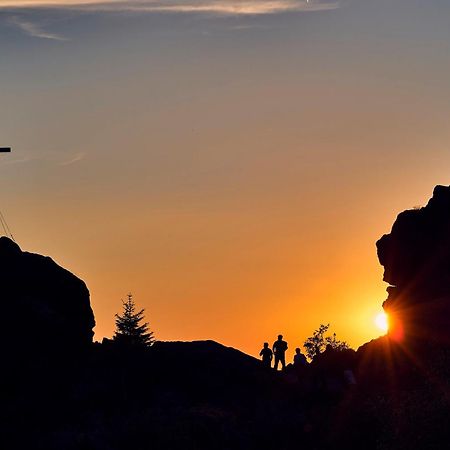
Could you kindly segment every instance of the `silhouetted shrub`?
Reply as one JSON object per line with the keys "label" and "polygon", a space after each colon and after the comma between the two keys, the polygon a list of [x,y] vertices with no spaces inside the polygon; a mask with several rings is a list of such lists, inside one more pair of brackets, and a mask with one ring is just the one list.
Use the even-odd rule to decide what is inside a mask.
{"label": "silhouetted shrub", "polygon": [[307,338],[303,344],[307,357],[312,360],[317,354],[322,353],[325,349],[327,345],[331,345],[332,348],[336,350],[342,350],[350,348],[347,342],[338,340],[335,333],[331,336],[325,336],[331,324],[320,324],[319,328],[313,332],[313,335]]}

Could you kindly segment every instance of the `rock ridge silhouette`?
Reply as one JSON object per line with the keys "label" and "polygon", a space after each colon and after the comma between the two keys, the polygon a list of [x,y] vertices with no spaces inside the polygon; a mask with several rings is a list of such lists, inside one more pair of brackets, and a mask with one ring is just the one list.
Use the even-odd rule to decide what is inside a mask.
{"label": "rock ridge silhouette", "polygon": [[438,186],[434,188],[433,195],[425,207],[405,211],[399,214],[393,225],[391,232],[383,236],[376,244],[379,260],[384,267],[384,280],[391,285],[387,288],[388,297],[382,306],[391,317],[390,336],[396,339],[406,339],[412,341],[427,341],[449,343],[450,339],[450,186]]}
{"label": "rock ridge silhouette", "polygon": [[92,342],[95,319],[90,303],[89,290],[84,282],[67,270],[58,265],[49,257],[22,251],[18,244],[6,237],[0,237],[0,290],[2,302],[1,307],[3,319],[0,329],[0,339],[16,353],[25,352],[33,353],[37,348],[40,354],[60,350],[69,353],[88,347]]}

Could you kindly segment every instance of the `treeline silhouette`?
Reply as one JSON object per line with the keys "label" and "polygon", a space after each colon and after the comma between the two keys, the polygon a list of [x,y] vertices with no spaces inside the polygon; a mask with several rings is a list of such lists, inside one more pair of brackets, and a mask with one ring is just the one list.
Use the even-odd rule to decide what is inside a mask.
{"label": "treeline silhouette", "polygon": [[[11,239],[0,237],[0,262],[2,369],[0,373],[0,449],[93,449],[97,450],[184,449],[281,449],[443,449],[450,440],[450,431],[447,422],[450,399],[450,187],[438,186],[426,207],[400,214],[390,232],[377,243],[379,258],[385,269],[384,279],[391,285],[384,307],[392,317],[393,326],[388,335],[365,344],[355,352],[332,336],[326,340],[327,325],[320,325],[305,348],[311,363],[306,365],[299,350],[297,363],[277,371],[255,358],[212,341],[190,342],[155,342],[141,310],[136,309],[132,296],[125,301],[122,313],[116,316],[116,338],[93,344],[94,315],[90,306],[88,289],[82,281],[47,257],[24,252]],[[282,352],[276,357],[282,366],[283,344],[266,348]]]}

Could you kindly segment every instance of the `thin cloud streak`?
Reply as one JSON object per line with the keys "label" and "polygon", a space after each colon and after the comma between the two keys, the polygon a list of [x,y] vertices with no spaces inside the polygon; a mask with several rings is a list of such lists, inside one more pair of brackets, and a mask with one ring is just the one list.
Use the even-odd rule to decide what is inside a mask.
{"label": "thin cloud streak", "polygon": [[0,167],[3,166],[11,165],[28,163],[34,160],[30,157],[24,157],[22,158],[21,158],[13,160],[1,161],[0,163]]}
{"label": "thin cloud streak", "polygon": [[112,0],[105,2],[97,0],[3,0],[0,6],[0,10],[15,9],[72,9],[95,12],[141,12],[192,13],[226,15],[253,15],[272,14],[286,12],[310,12],[336,9],[340,7],[339,1],[319,0],[203,0],[175,0],[171,1],[165,0]]}
{"label": "thin cloud streak", "polygon": [[86,154],[85,152],[79,152],[81,153],[77,153],[75,156],[68,160],[60,163],[59,166],[67,166],[73,164],[82,160],[85,158]]}
{"label": "thin cloud streak", "polygon": [[20,158],[9,160],[0,160],[0,167],[12,165],[33,163],[37,162],[42,161],[49,163],[52,165],[63,166],[68,166],[78,162],[86,158],[86,156],[89,154],[85,152],[79,152],[68,158],[61,160],[62,159],[57,152],[48,152],[43,154],[31,156],[27,155]]}
{"label": "thin cloud streak", "polygon": [[9,22],[17,27],[26,34],[32,37],[44,39],[54,40],[61,41],[65,41],[68,40],[64,37],[56,34],[50,33],[44,30],[38,25],[32,22],[23,19],[18,17],[13,17],[9,19]]}

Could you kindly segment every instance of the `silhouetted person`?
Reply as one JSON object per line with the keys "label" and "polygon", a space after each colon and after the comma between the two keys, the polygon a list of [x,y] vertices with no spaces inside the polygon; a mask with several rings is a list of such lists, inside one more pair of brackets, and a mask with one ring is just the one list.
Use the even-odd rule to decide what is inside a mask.
{"label": "silhouetted person", "polygon": [[283,341],[283,336],[279,334],[277,341],[274,342],[273,347],[273,352],[275,356],[275,363],[274,367],[277,371],[279,362],[281,362],[282,368],[283,369],[285,369],[285,353],[288,347],[287,342]]}
{"label": "silhouetted person", "polygon": [[295,369],[300,369],[306,367],[307,363],[307,360],[304,354],[302,354],[300,348],[296,348],[295,350],[294,361],[293,361]]}
{"label": "silhouetted person", "polygon": [[262,358],[262,362],[265,367],[271,367],[271,362],[273,358],[273,353],[271,349],[270,350],[269,345],[266,341],[263,345],[263,349],[261,350],[260,355]]}

